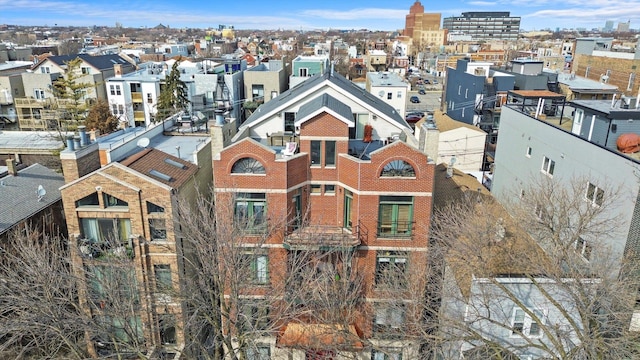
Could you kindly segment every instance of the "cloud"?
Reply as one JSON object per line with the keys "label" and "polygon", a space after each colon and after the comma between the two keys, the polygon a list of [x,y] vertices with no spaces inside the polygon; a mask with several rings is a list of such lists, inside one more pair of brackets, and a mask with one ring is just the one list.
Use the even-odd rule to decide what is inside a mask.
{"label": "cloud", "polygon": [[386,19],[384,20],[399,19],[404,20],[408,12],[406,9],[400,9],[366,8],[359,8],[357,9],[353,9],[341,11],[339,10],[319,9],[309,10],[305,10],[301,12],[302,15],[312,17],[319,17],[324,19],[341,20],[355,20],[378,19]]}

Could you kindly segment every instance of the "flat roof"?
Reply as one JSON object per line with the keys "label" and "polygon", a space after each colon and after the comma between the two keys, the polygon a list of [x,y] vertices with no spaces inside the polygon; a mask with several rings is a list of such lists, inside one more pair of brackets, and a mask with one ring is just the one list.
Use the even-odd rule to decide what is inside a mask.
{"label": "flat roof", "polygon": [[23,150],[26,152],[51,151],[58,150],[64,147],[64,142],[58,139],[58,135],[56,132],[38,131],[0,131],[0,149],[18,149]]}
{"label": "flat roof", "polygon": [[367,76],[372,86],[394,86],[407,87],[408,83],[404,82],[401,76],[396,73],[392,72],[367,72]]}
{"label": "flat roof", "polygon": [[608,92],[613,92],[617,91],[618,87],[616,86],[603,83],[597,81],[582,77],[577,76],[573,76],[570,74],[558,74],[558,82],[562,84],[568,85],[571,89],[598,90]]}

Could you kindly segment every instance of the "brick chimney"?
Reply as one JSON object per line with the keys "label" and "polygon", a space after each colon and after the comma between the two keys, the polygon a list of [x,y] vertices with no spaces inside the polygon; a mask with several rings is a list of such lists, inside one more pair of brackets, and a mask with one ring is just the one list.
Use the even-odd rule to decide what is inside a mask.
{"label": "brick chimney", "polygon": [[122,69],[121,64],[114,64],[114,71],[115,77],[120,78],[122,75]]}
{"label": "brick chimney", "polygon": [[12,158],[8,158],[10,159],[6,159],[6,165],[8,169],[8,174],[14,176],[18,176],[18,174],[16,160]]}

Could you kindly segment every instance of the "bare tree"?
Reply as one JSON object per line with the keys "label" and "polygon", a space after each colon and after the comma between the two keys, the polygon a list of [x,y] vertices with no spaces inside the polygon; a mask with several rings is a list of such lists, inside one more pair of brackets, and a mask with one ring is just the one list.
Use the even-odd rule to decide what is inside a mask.
{"label": "bare tree", "polygon": [[444,278],[442,308],[440,312],[440,331],[432,337],[446,357],[463,353],[466,358],[482,358],[507,359],[525,356],[555,359],[584,359],[635,358],[639,355],[637,344],[640,334],[629,329],[639,287],[636,259],[622,258],[609,246],[619,236],[617,228],[620,224],[611,211],[616,205],[617,189],[605,189],[606,197],[593,194],[597,201],[585,201],[584,181],[575,179],[563,184],[542,176],[514,197],[514,201],[506,205],[507,211],[490,197],[476,192],[462,197],[455,203],[436,212],[433,231],[434,247],[446,254],[446,274]]}
{"label": "bare tree", "polygon": [[[338,243],[343,239],[337,234],[330,234],[320,228],[308,227],[301,221],[295,228],[302,229],[300,242],[310,239],[317,241],[333,239],[335,247],[328,250],[313,249],[289,250],[273,245],[276,237],[293,226],[284,216],[270,215],[268,224],[257,212],[247,217],[225,201],[215,204],[211,198],[199,196],[196,204],[180,203],[180,223],[186,243],[185,258],[187,274],[184,286],[184,299],[189,314],[186,321],[187,346],[190,356],[217,359],[227,358],[234,359],[258,358],[260,339],[277,336],[287,324],[292,328],[299,324],[315,324],[301,329],[295,336],[304,336],[305,340],[288,345],[302,349],[345,350],[341,345],[326,340],[331,339],[344,343],[360,343],[352,328],[356,318],[365,312],[364,283],[352,250]],[[287,266],[278,266],[278,260]]]}
{"label": "bare tree", "polygon": [[75,266],[71,261],[69,246],[76,246],[63,239],[50,237],[32,229],[28,236],[23,233],[15,233],[0,247],[0,352],[3,358],[45,357],[79,359],[109,355],[119,358],[135,357],[144,359],[147,347],[142,338],[142,330],[140,322],[137,282],[126,250],[110,251],[105,248],[101,255],[97,250],[90,252],[97,257],[85,266]]}

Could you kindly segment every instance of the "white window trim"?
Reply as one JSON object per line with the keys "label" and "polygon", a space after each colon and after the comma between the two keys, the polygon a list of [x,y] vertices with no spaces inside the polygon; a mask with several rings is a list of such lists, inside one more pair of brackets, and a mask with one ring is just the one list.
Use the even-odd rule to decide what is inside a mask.
{"label": "white window trim", "polygon": [[[510,337],[515,338],[522,338],[523,336],[529,338],[542,338],[544,333],[541,328],[546,324],[547,311],[543,309],[536,308],[532,309],[527,309],[529,313],[526,311],[521,308],[516,306],[513,310],[510,322]],[[516,313],[523,310],[524,314],[522,334],[518,334],[512,330],[515,324]],[[531,326],[534,323],[538,323],[539,334],[533,335],[530,334]],[[531,313],[537,313],[538,319],[533,319],[530,314]]]}
{"label": "white window trim", "polygon": [[[593,253],[593,249],[592,244],[588,241],[581,237],[579,237],[574,244],[576,250],[586,262],[590,261],[591,257]],[[586,252],[588,256],[584,256]]]}
{"label": "white window trim", "polygon": [[[543,156],[543,160],[541,170],[541,172],[548,176],[552,178],[553,177],[553,173],[555,170],[555,161],[546,156]],[[553,171],[550,170],[553,168]],[[547,163],[546,165],[545,167],[545,163]]]}
{"label": "white window trim", "polygon": [[[596,207],[600,207],[601,206],[603,201],[604,201],[604,190],[596,185],[592,183],[588,182],[584,197],[585,201],[589,202],[592,206]],[[589,192],[589,188],[592,186],[594,190],[590,198]],[[601,194],[602,198],[602,199],[598,205],[599,192]]]}

